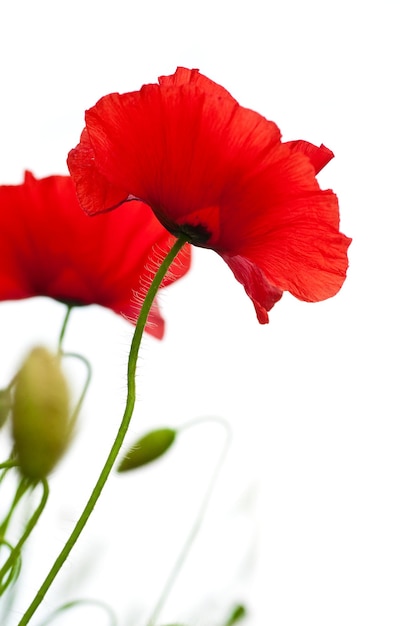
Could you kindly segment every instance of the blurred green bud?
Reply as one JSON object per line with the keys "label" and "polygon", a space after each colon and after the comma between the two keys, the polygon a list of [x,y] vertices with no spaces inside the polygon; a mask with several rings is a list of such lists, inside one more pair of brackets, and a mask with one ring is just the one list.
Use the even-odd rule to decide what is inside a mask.
{"label": "blurred green bud", "polygon": [[117,469],[118,473],[138,468],[155,460],[164,454],[174,442],[176,435],[176,431],[169,428],[165,428],[152,431],[142,437],[131,447],[122,460]]}
{"label": "blurred green bud", "polygon": [[244,618],[247,614],[246,607],[245,609],[244,605],[238,604],[233,608],[229,617],[225,624],[225,626],[232,626]]}
{"label": "blurred green bud", "polygon": [[0,392],[0,429],[4,425],[9,415],[12,403],[11,394],[9,389],[2,389]]}
{"label": "blurred green bud", "polygon": [[59,357],[51,353],[46,349],[41,347],[36,347],[29,353],[16,377],[12,410],[12,433],[14,441],[14,448],[22,474],[31,479],[36,480],[44,478],[50,473],[65,451],[71,439],[73,425],[70,419],[70,398],[67,383],[62,371]]}

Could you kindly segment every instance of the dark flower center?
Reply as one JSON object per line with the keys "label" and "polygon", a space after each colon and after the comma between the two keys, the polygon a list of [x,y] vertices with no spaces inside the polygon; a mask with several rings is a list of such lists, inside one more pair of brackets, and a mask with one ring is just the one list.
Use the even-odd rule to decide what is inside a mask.
{"label": "dark flower center", "polygon": [[211,234],[206,227],[201,224],[196,225],[186,224],[174,225],[170,232],[177,237],[184,236],[187,238],[188,242],[194,245],[201,246],[207,243],[211,236]]}
{"label": "dark flower center", "polygon": [[178,238],[184,235],[188,242],[194,245],[203,247],[209,240],[211,238],[212,234],[203,224],[192,224],[186,223],[182,224],[178,224],[168,219],[163,212],[154,211],[159,220],[166,229],[177,238]]}
{"label": "dark flower center", "polygon": [[[182,236],[186,237],[187,241],[191,244],[204,247],[212,236],[212,233],[207,228],[207,227],[201,224],[190,224],[186,223],[182,224],[178,224],[172,221],[166,216],[166,212],[162,209],[162,210],[155,208],[155,204],[150,203],[149,206],[150,206],[161,223],[171,234],[178,238]],[[125,200],[127,201],[136,200],[144,202],[141,198],[131,195]]]}
{"label": "dark flower center", "polygon": [[60,302],[69,307],[71,307],[86,306],[90,304],[82,301],[69,298],[55,296],[51,296],[57,301]]}

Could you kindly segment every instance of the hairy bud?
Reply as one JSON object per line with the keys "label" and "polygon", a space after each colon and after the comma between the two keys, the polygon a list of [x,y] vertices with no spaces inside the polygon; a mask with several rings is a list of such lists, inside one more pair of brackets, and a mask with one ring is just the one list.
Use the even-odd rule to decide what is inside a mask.
{"label": "hairy bud", "polygon": [[0,429],[4,425],[9,415],[11,407],[11,394],[9,389],[2,389],[0,392]]}
{"label": "hairy bud", "polygon": [[50,473],[65,451],[70,441],[72,432],[72,426],[70,418],[70,400],[68,386],[61,368],[60,358],[42,347],[36,347],[29,353],[16,377],[12,414],[12,431],[16,456],[22,474],[34,480],[44,478]]}
{"label": "hairy bud", "polygon": [[150,432],[139,439],[124,456],[117,469],[118,472],[125,472],[142,466],[152,462],[164,454],[172,445],[176,437],[176,431],[170,428],[161,428]]}

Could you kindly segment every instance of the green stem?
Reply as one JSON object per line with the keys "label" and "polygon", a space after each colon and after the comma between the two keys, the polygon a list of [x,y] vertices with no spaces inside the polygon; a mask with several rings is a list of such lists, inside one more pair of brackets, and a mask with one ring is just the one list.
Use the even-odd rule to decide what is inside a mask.
{"label": "green stem", "polygon": [[9,523],[12,516],[19,502],[29,487],[28,481],[22,478],[19,483],[12,503],[10,507],[9,511],[0,526],[0,537],[3,538],[6,534]]}
{"label": "green stem", "polygon": [[186,242],[186,238],[180,237],[173,245],[157,271],[146,295],[135,328],[130,349],[127,373],[127,399],[124,414],[116,437],[93,490],[82,513],[65,545],[30,605],[17,626],[26,626],[39,606],[78,539],[90,516],[112,469],[124,440],[133,413],[136,396],[136,383],[135,379],[138,353],[148,315],[159,288],[172,262]]}
{"label": "green stem", "polygon": [[73,305],[67,304],[66,307],[66,312],[63,323],[61,329],[58,342],[58,352],[62,352],[62,346],[64,337],[67,329],[69,318],[71,314],[73,307]]}
{"label": "green stem", "polygon": [[[41,483],[43,487],[43,492],[41,500],[38,506],[26,526],[25,530],[20,539],[13,549],[0,571],[0,587],[2,584],[2,579],[9,569],[14,566],[15,561],[19,558],[22,548],[24,544],[36,525],[40,516],[45,508],[49,493],[49,488],[46,479],[42,479]],[[26,485],[22,486],[23,493],[27,488],[28,484],[26,480]]]}
{"label": "green stem", "polygon": [[92,375],[92,370],[91,365],[87,358],[80,354],[76,353],[65,352],[61,352],[63,358],[64,357],[75,358],[83,362],[85,366],[87,371],[87,375],[85,383],[77,403],[74,409],[71,419],[71,427],[75,424],[83,403],[86,394],[90,384]]}
{"label": "green stem", "polygon": [[0,463],[0,469],[4,469],[7,470],[14,467],[17,467],[18,465],[17,461],[13,460],[10,460]]}
{"label": "green stem", "polygon": [[219,417],[201,417],[186,423],[178,429],[179,431],[189,427],[197,425],[202,422],[212,421],[220,424],[225,428],[226,436],[222,450],[216,465],[204,497],[193,525],[190,532],[185,541],[167,580],[160,596],[148,622],[148,626],[155,626],[158,617],[166,601],[176,579],[190,551],[204,519],[214,487],[220,471],[229,449],[231,441],[231,430],[227,421]]}
{"label": "green stem", "polygon": [[39,626],[45,626],[51,622],[56,617],[69,609],[83,605],[90,605],[95,606],[104,610],[108,617],[110,626],[117,626],[117,621],[116,616],[114,612],[111,607],[104,602],[99,600],[91,599],[78,599],[66,603],[59,607],[50,614]]}
{"label": "green stem", "polygon": [[[5,624],[9,621],[7,619],[12,614],[12,608],[16,594],[16,585],[14,585],[12,590],[2,601],[1,606],[2,612],[0,616],[0,624]],[[9,577],[4,584],[4,590],[15,581],[18,579],[20,573],[21,567],[21,555],[19,555],[15,561],[12,567],[9,571]],[[13,545],[7,541],[3,540],[0,545],[0,546],[7,546],[10,552],[14,549]]]}

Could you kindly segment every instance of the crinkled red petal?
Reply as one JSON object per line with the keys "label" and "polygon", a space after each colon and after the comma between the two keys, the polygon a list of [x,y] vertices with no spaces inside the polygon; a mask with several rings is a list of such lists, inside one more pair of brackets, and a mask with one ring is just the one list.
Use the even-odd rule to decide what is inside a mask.
{"label": "crinkled red petal", "polygon": [[[338,212],[336,196],[330,192],[323,193],[288,200],[277,208],[279,219],[274,221],[269,211],[270,219],[268,223],[264,222],[260,238],[261,246],[255,238],[246,237],[246,244],[241,249],[237,257],[231,257],[226,254],[221,254],[236,275],[236,266],[242,266],[244,280],[237,278],[242,282],[257,308],[256,302],[260,302],[268,311],[271,307],[269,301],[256,291],[258,283],[263,290],[267,285],[271,291],[273,287],[281,291],[288,291],[297,298],[311,302],[324,300],[333,296],[339,291],[345,279],[348,265],[347,252],[351,240],[340,233],[332,223],[333,219],[328,219],[329,214]],[[252,270],[248,275],[247,267]]]}
{"label": "crinkled red petal", "polygon": [[203,91],[196,81],[178,86],[145,85],[140,91],[122,95],[112,94],[101,99],[86,115],[89,141],[94,154],[94,168],[89,171],[83,164],[82,143],[70,153],[68,163],[82,207],[89,213],[107,210],[116,204],[119,198],[116,194],[114,203],[104,201],[97,170],[109,185],[122,189],[149,204],[161,220],[165,218],[175,223],[194,211],[218,204],[218,199],[239,183],[239,179],[249,171],[262,165],[280,141],[280,132],[276,125],[251,110],[242,108],[229,96],[221,96]]}
{"label": "crinkled red petal", "polygon": [[139,91],[126,94],[111,94],[101,99],[86,115],[90,172],[85,165],[82,143],[70,154],[68,163],[76,184],[81,204],[87,212],[93,213],[114,208],[123,195],[138,198],[149,205],[165,227],[174,234],[185,233],[194,244],[214,249],[224,258],[253,301],[260,321],[267,322],[267,313],[285,289],[303,300],[314,301],[324,299],[336,293],[344,281],[347,264],[346,253],[350,240],[339,233],[339,215],[337,199],[333,193],[319,188],[315,175],[334,155],[324,146],[318,147],[301,140],[282,144],[279,128],[260,115],[239,105],[227,91],[195,70],[179,68],[174,75],[161,77],[159,85],[146,85]]}

